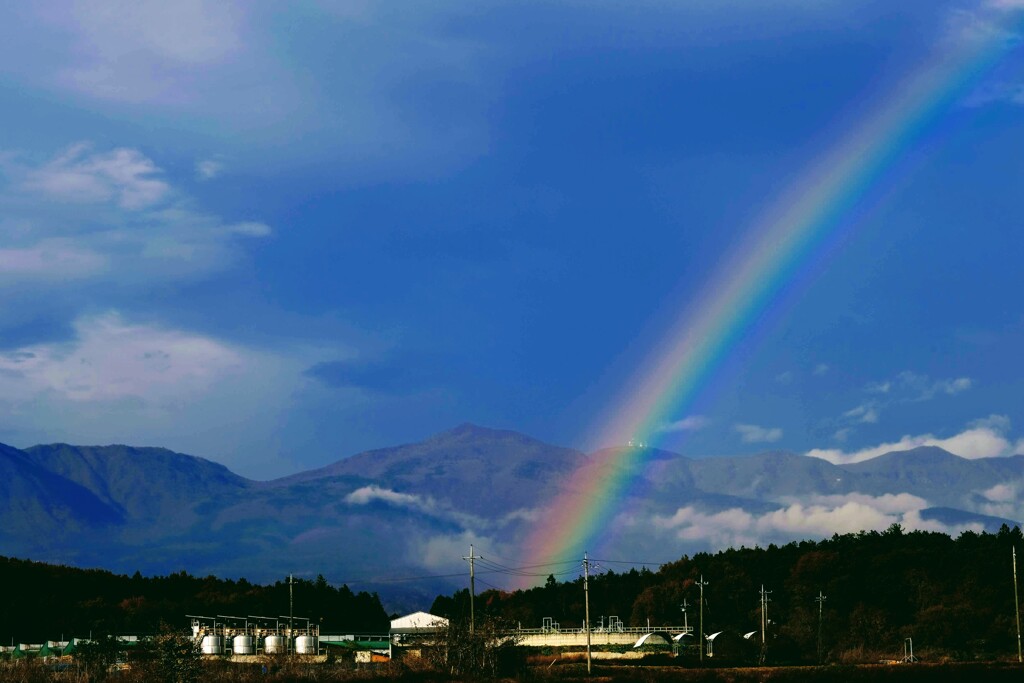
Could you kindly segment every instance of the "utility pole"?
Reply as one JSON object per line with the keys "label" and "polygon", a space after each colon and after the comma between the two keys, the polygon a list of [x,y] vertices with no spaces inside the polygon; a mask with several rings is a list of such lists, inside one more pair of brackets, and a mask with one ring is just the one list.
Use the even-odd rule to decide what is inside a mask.
{"label": "utility pole", "polygon": [[589,676],[592,670],[590,621],[589,614],[589,562],[588,555],[585,551],[583,564],[584,568],[584,582],[585,604],[585,624],[587,651],[587,670]]}
{"label": "utility pole", "polygon": [[685,633],[689,632],[687,613],[687,609],[688,605],[685,597],[681,606],[681,610],[683,614],[684,618],[684,628],[683,632]]}
{"label": "utility pole", "polygon": [[699,658],[701,665],[703,661],[705,644],[704,639],[705,632],[703,619],[704,609],[704,587],[710,584],[703,579],[703,575],[701,574],[698,584],[700,589],[700,618],[699,622],[700,630],[700,636],[698,640],[699,648]]}
{"label": "utility pole", "polygon": [[822,634],[823,612],[823,603],[827,600],[827,596],[824,596],[821,590],[819,590],[819,595],[814,600],[819,604],[819,619],[817,641],[818,662],[820,666],[822,662]]}
{"label": "utility pole", "polygon": [[763,583],[760,590],[761,606],[761,647],[760,664],[764,664],[766,658],[767,640],[767,626],[768,622],[767,615],[767,611],[768,595],[773,591],[765,591]]}
{"label": "utility pole", "polygon": [[[294,643],[293,612],[293,607],[294,603],[293,598],[293,593],[294,579],[292,574],[289,574],[289,639],[289,643]],[[293,654],[294,652],[294,646],[293,648]]]}
{"label": "utility pole", "polygon": [[1015,610],[1017,634],[1018,663],[1022,662],[1021,636],[1019,599],[1017,582],[1016,559],[1015,545],[1012,550],[1013,564],[1013,570],[1015,605]]}
{"label": "utility pole", "polygon": [[474,555],[474,547],[472,543],[470,546],[470,555],[461,559],[469,561],[470,573],[470,634],[472,635],[475,631],[475,612],[474,608],[475,592],[475,559],[483,559]]}

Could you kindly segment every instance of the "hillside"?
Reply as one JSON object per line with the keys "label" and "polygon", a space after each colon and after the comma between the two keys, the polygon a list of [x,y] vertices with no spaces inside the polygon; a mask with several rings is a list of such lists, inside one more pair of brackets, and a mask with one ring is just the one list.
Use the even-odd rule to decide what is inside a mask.
{"label": "hillside", "polygon": [[[716,549],[731,544],[763,544],[830,535],[850,504],[860,517],[882,527],[904,518],[930,520],[931,528],[992,530],[1014,521],[1015,504],[988,498],[1024,480],[1024,456],[970,461],[934,448],[887,454],[870,461],[841,467],[793,453],[771,452],[752,456],[694,459],[655,449],[607,449],[591,456],[510,431],[463,425],[415,443],[360,453],[318,469],[267,482],[248,481],[214,462],[159,448],[54,444],[21,450],[0,446],[0,534],[10,555],[153,574],[182,570],[267,581],[290,573],[322,573],[335,581],[350,581],[392,597],[392,605],[421,604],[426,597],[456,583],[470,542],[498,557],[517,557],[534,529],[559,526],[563,520],[550,517],[549,506],[608,488],[595,480],[579,491],[571,475],[585,462],[604,461],[606,481],[631,482],[619,498],[604,501],[610,514],[598,540],[605,556],[658,558]],[[393,582],[394,577],[435,577],[423,581]]]}

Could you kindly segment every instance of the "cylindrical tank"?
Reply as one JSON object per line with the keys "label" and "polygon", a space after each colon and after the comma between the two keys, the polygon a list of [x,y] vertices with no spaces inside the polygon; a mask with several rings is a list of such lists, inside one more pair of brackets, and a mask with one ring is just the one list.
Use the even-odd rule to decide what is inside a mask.
{"label": "cylindrical tank", "polygon": [[232,652],[236,655],[250,655],[255,654],[255,637],[248,635],[236,635],[232,641]]}
{"label": "cylindrical tank", "polygon": [[224,639],[222,636],[214,635],[207,635],[202,638],[201,645],[201,650],[202,654],[213,655],[221,655],[224,651]]}
{"label": "cylindrical tank", "polygon": [[265,638],[264,643],[264,652],[267,654],[285,654],[287,650],[287,640],[285,636],[275,635],[270,635]]}
{"label": "cylindrical tank", "polygon": [[295,642],[295,651],[297,654],[308,655],[317,655],[317,640],[315,637],[306,635],[296,637]]}

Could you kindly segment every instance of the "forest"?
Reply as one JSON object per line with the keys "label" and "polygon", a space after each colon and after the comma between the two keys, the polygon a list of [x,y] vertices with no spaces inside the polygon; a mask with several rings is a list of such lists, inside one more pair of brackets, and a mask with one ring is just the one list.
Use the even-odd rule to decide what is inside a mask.
{"label": "forest", "polygon": [[[1022,529],[1003,526],[997,534],[965,532],[955,539],[938,532],[906,531],[896,524],[886,530],[834,536],[828,540],[795,542],[779,547],[730,549],[713,554],[701,553],[649,570],[607,571],[589,577],[589,597],[592,628],[600,627],[612,614],[631,626],[682,625],[684,600],[689,625],[699,630],[700,578],[704,577],[704,633],[730,630],[742,634],[760,630],[760,589],[768,592],[768,660],[777,663],[850,662],[903,654],[904,640],[911,637],[920,655],[960,660],[1017,657],[1012,548],[1022,551]],[[495,617],[524,628],[539,628],[545,616],[567,628],[581,628],[584,611],[583,576],[559,583],[552,574],[543,586],[512,592],[486,590],[475,597],[476,619]],[[430,611],[441,616],[463,618],[468,614],[468,589],[436,599]]]}
{"label": "forest", "polygon": [[[145,577],[138,573],[131,577],[102,570],[89,570],[0,557],[0,583],[6,592],[0,604],[0,644],[52,640],[105,635],[157,633],[162,623],[183,629],[188,626],[187,614],[248,616],[253,615],[276,616],[287,614],[289,609],[289,585],[283,580],[271,585],[257,585],[244,580],[225,580],[210,576],[203,578],[192,576],[183,571],[160,577]],[[333,587],[320,575],[315,581],[294,579],[294,615],[309,618],[325,632],[344,633],[387,633],[389,619],[377,595],[364,592],[355,593],[346,586]]]}
{"label": "forest", "polygon": [[[955,538],[937,532],[905,531],[896,524],[886,530],[834,536],[830,539],[701,553],[651,569],[610,570],[608,561],[596,560],[589,578],[591,627],[598,628],[614,616],[631,626],[681,625],[685,619],[697,631],[702,610],[705,634],[726,630],[742,634],[760,629],[760,588],[768,597],[767,663],[784,664],[845,663],[901,654],[905,638],[912,638],[917,653],[932,661],[1016,658],[1016,635],[1011,549],[1024,552],[1021,529],[1004,526],[996,534],[965,532]],[[186,627],[185,615],[279,615],[288,613],[289,588],[286,581],[263,586],[244,581],[192,576],[183,572],[161,577],[128,576],[0,557],[0,579],[7,595],[0,603],[0,643],[105,635],[157,633],[162,622],[177,629]],[[488,589],[475,596],[476,618],[524,628],[538,628],[546,616],[566,628],[580,628],[585,613],[582,568],[579,575],[559,582],[553,573],[541,587],[515,591]],[[376,594],[352,592],[347,586],[333,587],[321,575],[315,580],[295,580],[294,614],[312,619],[325,632],[361,634],[388,632],[389,618]],[[469,590],[436,597],[430,612],[459,621],[469,616]],[[706,582],[700,611],[700,577]],[[531,570],[505,568],[512,575]]]}

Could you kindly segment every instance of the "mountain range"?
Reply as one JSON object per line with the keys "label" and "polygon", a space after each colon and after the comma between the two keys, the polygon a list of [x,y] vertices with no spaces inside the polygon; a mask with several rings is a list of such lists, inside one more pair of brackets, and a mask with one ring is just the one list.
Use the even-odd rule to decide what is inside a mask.
{"label": "mountain range", "polygon": [[[264,581],[295,573],[378,591],[393,604],[414,604],[464,582],[450,575],[466,571],[461,560],[471,542],[496,564],[513,567],[525,553],[524,543],[533,528],[560,525],[545,510],[569,489],[570,475],[591,457],[617,458],[615,451],[589,455],[510,431],[463,425],[417,443],[364,452],[324,467],[269,481],[252,481],[208,460],[163,449],[110,446],[39,445],[21,450],[0,444],[0,537],[5,555],[127,572],[165,573],[179,570]],[[742,457],[691,458],[656,449],[646,449],[629,496],[597,503],[612,506],[611,523],[592,549],[627,562],[636,557],[662,561],[728,544],[768,544],[899,523],[931,531],[993,530],[1022,516],[1014,494],[1024,479],[1024,456],[967,460],[935,447],[922,447],[843,466],[795,453],[771,452]]]}

